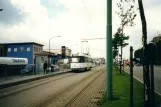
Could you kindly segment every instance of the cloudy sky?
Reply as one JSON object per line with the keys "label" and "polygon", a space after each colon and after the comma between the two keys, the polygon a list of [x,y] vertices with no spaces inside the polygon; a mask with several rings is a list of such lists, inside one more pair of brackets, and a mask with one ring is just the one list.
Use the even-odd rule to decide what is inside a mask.
{"label": "cloudy sky", "polygon": [[[44,45],[44,49],[47,49],[49,45],[49,38],[56,36],[61,36],[60,38],[56,37],[51,40],[51,48],[59,48],[63,45],[70,47],[73,51],[73,53],[81,52],[81,47],[83,47],[85,51],[88,46],[93,57],[106,57],[106,39],[90,40],[89,39],[88,43],[82,43],[80,39],[102,38],[106,38],[106,0],[0,0],[0,7],[4,10],[0,12],[0,43],[17,42],[36,42],[40,43]],[[147,21],[148,35],[148,41],[150,41],[153,37],[157,35],[157,31],[161,33],[161,13],[160,15],[161,7],[161,0],[143,0],[144,8]],[[141,41],[141,37],[142,33],[141,26],[139,11],[136,11],[137,15],[135,22],[137,24],[132,28],[129,27],[125,29],[125,33],[130,36],[130,40],[128,41],[130,45],[124,48],[124,58],[129,58],[129,47],[134,45],[134,49],[140,48],[142,46]],[[113,35],[119,26],[119,20],[118,16],[114,13],[117,11],[117,2],[120,0],[113,0]],[[135,4],[136,8],[138,7],[137,1]]]}

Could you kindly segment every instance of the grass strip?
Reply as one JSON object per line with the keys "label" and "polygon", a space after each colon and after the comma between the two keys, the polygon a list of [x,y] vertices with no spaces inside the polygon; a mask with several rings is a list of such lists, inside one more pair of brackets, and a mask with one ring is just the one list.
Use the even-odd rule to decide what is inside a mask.
{"label": "grass strip", "polygon": [[[104,94],[104,98],[97,103],[103,107],[130,107],[130,75],[126,73],[122,74],[123,75],[117,74],[116,73],[115,69],[114,69],[112,74],[113,78],[112,76],[113,86],[113,99],[111,100],[107,100]],[[134,90],[133,88],[134,94],[134,107],[143,107],[144,105],[144,101],[143,88],[143,84],[139,82],[139,81],[134,78],[133,81],[133,86]],[[155,106],[161,105],[161,96],[160,96],[157,94],[155,94]]]}

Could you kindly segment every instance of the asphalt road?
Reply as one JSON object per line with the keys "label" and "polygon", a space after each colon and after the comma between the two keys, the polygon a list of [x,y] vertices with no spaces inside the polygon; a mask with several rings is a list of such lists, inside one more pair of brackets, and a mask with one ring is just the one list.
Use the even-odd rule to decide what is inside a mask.
{"label": "asphalt road", "polygon": [[[52,96],[56,96],[60,94],[69,87],[70,87],[82,80],[86,79],[85,78],[94,74],[101,69],[105,67],[106,66],[100,66],[95,68],[90,71],[81,73],[75,73],[77,74],[72,73],[60,75],[52,77],[45,79],[40,80],[27,83],[15,86],[0,90],[0,106],[5,107],[33,107],[37,106],[43,102],[44,102]],[[5,96],[6,95],[8,96]]]}
{"label": "asphalt road", "polygon": [[[154,69],[154,76],[155,90],[157,92],[161,95],[161,67],[159,66],[155,66]],[[134,66],[133,70],[134,72],[133,71],[134,77],[137,77],[135,78],[143,82],[143,67],[141,66]],[[130,68],[129,67],[125,67],[125,71],[128,72],[129,72]]]}

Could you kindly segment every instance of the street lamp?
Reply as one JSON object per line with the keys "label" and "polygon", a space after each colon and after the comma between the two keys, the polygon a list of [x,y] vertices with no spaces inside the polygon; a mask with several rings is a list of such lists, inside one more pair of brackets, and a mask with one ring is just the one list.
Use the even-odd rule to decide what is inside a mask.
{"label": "street lamp", "polygon": [[59,36],[53,36],[55,37],[51,37],[49,40],[49,56],[50,54],[50,40],[56,37],[61,37]]}
{"label": "street lamp", "polygon": [[[49,41],[49,54],[50,56],[50,41],[51,39],[57,37],[61,37],[59,36],[54,36],[50,38]],[[48,67],[50,64],[49,57],[48,55]]]}
{"label": "street lamp", "polygon": [[0,9],[0,11],[3,11],[3,9]]}

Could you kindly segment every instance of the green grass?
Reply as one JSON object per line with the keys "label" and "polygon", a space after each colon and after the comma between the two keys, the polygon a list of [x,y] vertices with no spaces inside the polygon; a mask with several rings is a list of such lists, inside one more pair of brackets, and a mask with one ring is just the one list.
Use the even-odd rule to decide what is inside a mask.
{"label": "green grass", "polygon": [[[129,74],[126,73],[123,75],[116,74],[116,73],[117,72],[113,71],[113,78],[112,76],[113,82],[113,100],[109,101],[110,100],[106,100],[105,96],[100,102],[97,103],[102,105],[102,107],[130,107],[130,78]],[[135,79],[133,80],[134,86],[133,84],[134,90],[134,107],[141,107],[145,106],[143,104],[144,99],[143,92],[143,84],[141,83]],[[161,102],[161,96],[158,96],[156,93],[155,97],[156,101],[155,100],[156,105],[160,104]]]}

